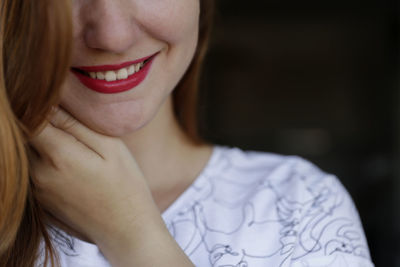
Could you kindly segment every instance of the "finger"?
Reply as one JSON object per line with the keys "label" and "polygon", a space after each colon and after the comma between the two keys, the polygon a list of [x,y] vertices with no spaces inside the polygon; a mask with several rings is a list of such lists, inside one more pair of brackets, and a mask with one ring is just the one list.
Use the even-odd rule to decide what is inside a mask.
{"label": "finger", "polygon": [[[35,136],[30,140],[31,147],[37,152],[39,157],[43,159],[51,160],[51,152],[57,151],[59,146],[62,144],[65,138],[62,133],[49,123],[47,123],[43,129]],[[33,159],[33,155],[31,155]]]}
{"label": "finger", "polygon": [[42,164],[43,159],[40,158],[39,154],[38,154],[34,151],[29,151],[28,154],[29,162],[29,166],[30,172],[29,172],[31,180],[36,190],[36,188],[42,186],[40,185],[41,181],[38,179],[37,174],[39,171],[40,167]]}
{"label": "finger", "polygon": [[99,154],[86,146],[70,134],[62,130],[57,128],[50,124],[47,124],[41,132],[33,138],[31,139],[30,143],[33,147],[39,154],[41,159],[47,160],[53,164],[53,166],[57,167],[62,166],[59,164],[63,164],[66,157],[73,158],[71,159],[87,158],[95,156],[99,158]]}
{"label": "finger", "polygon": [[43,194],[44,197],[49,197],[48,190],[51,189],[52,185],[58,182],[57,179],[56,170],[53,165],[36,154],[32,153],[29,153],[30,174],[31,182],[33,183],[37,198],[41,198]]}
{"label": "finger", "polygon": [[50,120],[51,124],[55,127],[61,129],[66,132],[74,136],[78,140],[90,148],[95,151],[104,158],[104,154],[105,155],[109,149],[109,143],[112,139],[112,138],[98,133],[90,129],[81,123],[64,110],[61,108],[54,108],[54,113]]}

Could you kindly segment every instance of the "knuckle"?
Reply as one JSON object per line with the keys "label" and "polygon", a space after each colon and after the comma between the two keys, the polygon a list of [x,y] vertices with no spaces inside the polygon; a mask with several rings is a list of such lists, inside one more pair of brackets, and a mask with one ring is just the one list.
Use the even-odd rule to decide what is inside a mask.
{"label": "knuckle", "polygon": [[61,126],[62,128],[67,130],[73,128],[77,125],[77,121],[75,119],[71,118],[66,118],[62,124]]}

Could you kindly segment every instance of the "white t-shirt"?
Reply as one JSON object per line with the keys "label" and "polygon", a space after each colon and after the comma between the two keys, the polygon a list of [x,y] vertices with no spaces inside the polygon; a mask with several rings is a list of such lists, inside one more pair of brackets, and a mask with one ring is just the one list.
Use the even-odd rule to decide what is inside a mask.
{"label": "white t-shirt", "polygon": [[[326,174],[310,163],[298,157],[292,156],[283,156],[260,152],[247,152],[234,148],[215,146],[212,156],[204,169],[194,182],[162,215],[170,232],[180,246],[196,266],[201,267],[217,266],[260,267],[278,267],[289,266],[298,267],[335,266],[369,267],[373,266],[371,261],[365,236],[355,207],[348,193],[335,176]],[[55,239],[63,267],[96,267],[111,266],[102,255],[97,246],[69,237],[65,239],[55,234]]]}

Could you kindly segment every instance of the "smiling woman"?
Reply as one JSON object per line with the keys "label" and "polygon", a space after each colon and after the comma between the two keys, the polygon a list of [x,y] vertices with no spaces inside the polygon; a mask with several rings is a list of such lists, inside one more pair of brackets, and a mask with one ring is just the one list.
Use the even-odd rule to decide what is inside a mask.
{"label": "smiling woman", "polygon": [[198,77],[207,46],[213,11],[213,0],[99,0],[49,1],[1,0],[2,83],[3,103],[1,114],[5,127],[0,137],[1,146],[0,261],[1,266],[112,266],[328,266],[372,266],[362,228],[350,196],[334,176],[325,173],[303,159],[217,146],[206,142],[197,133],[197,103]]}
{"label": "smiling woman", "polygon": [[[40,240],[45,240],[46,257],[45,261],[50,260],[54,264],[52,247],[46,225],[46,214],[37,199],[35,187],[28,177],[33,175],[27,160],[27,141],[40,130],[52,107],[60,101],[61,85],[67,74],[71,58],[73,40],[72,23],[72,14],[77,15],[76,4],[72,10],[70,1],[28,1],[0,0],[0,7],[0,64],[0,118],[2,126],[0,130],[0,190],[1,194],[0,217],[0,266],[33,266],[37,256]],[[202,1],[198,45],[191,65],[174,92],[174,109],[181,127],[186,131],[194,143],[202,142],[197,132],[196,115],[197,83],[201,64],[203,60],[210,30],[213,6],[210,0]],[[119,86],[116,90],[110,77],[110,83],[101,83],[96,87],[96,81],[85,82],[81,76],[82,84],[91,89],[87,84],[94,84],[94,89],[98,91],[104,90],[113,93],[133,88],[145,78],[144,69],[134,60],[127,66],[117,64],[117,70],[126,67],[128,73],[129,87]],[[90,66],[86,69],[79,64],[77,68],[72,68],[72,71],[88,72],[91,79],[106,80],[104,70],[113,70],[114,66],[105,65],[101,68]],[[141,65],[150,62],[147,58]],[[73,3],[82,5],[79,0]],[[37,62],[34,64],[27,64],[27,62]],[[79,24],[75,29],[79,29]]]}

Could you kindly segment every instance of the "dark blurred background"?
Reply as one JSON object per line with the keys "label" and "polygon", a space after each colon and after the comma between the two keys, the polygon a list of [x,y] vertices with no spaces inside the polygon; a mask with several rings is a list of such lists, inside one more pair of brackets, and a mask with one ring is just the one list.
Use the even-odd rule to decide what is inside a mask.
{"label": "dark blurred background", "polygon": [[396,0],[374,0],[366,1],[344,0],[306,1],[290,0],[266,0],[260,1],[216,0],[218,9],[214,32],[202,82],[201,111],[205,123],[202,130],[207,139],[219,144],[236,146],[247,149],[299,155],[312,161],[326,171],[337,175],[351,194],[359,210],[371,251],[371,255],[376,266],[400,266],[400,218],[399,214],[400,194],[400,171],[398,158],[400,145],[399,27],[398,14],[399,7]]}

